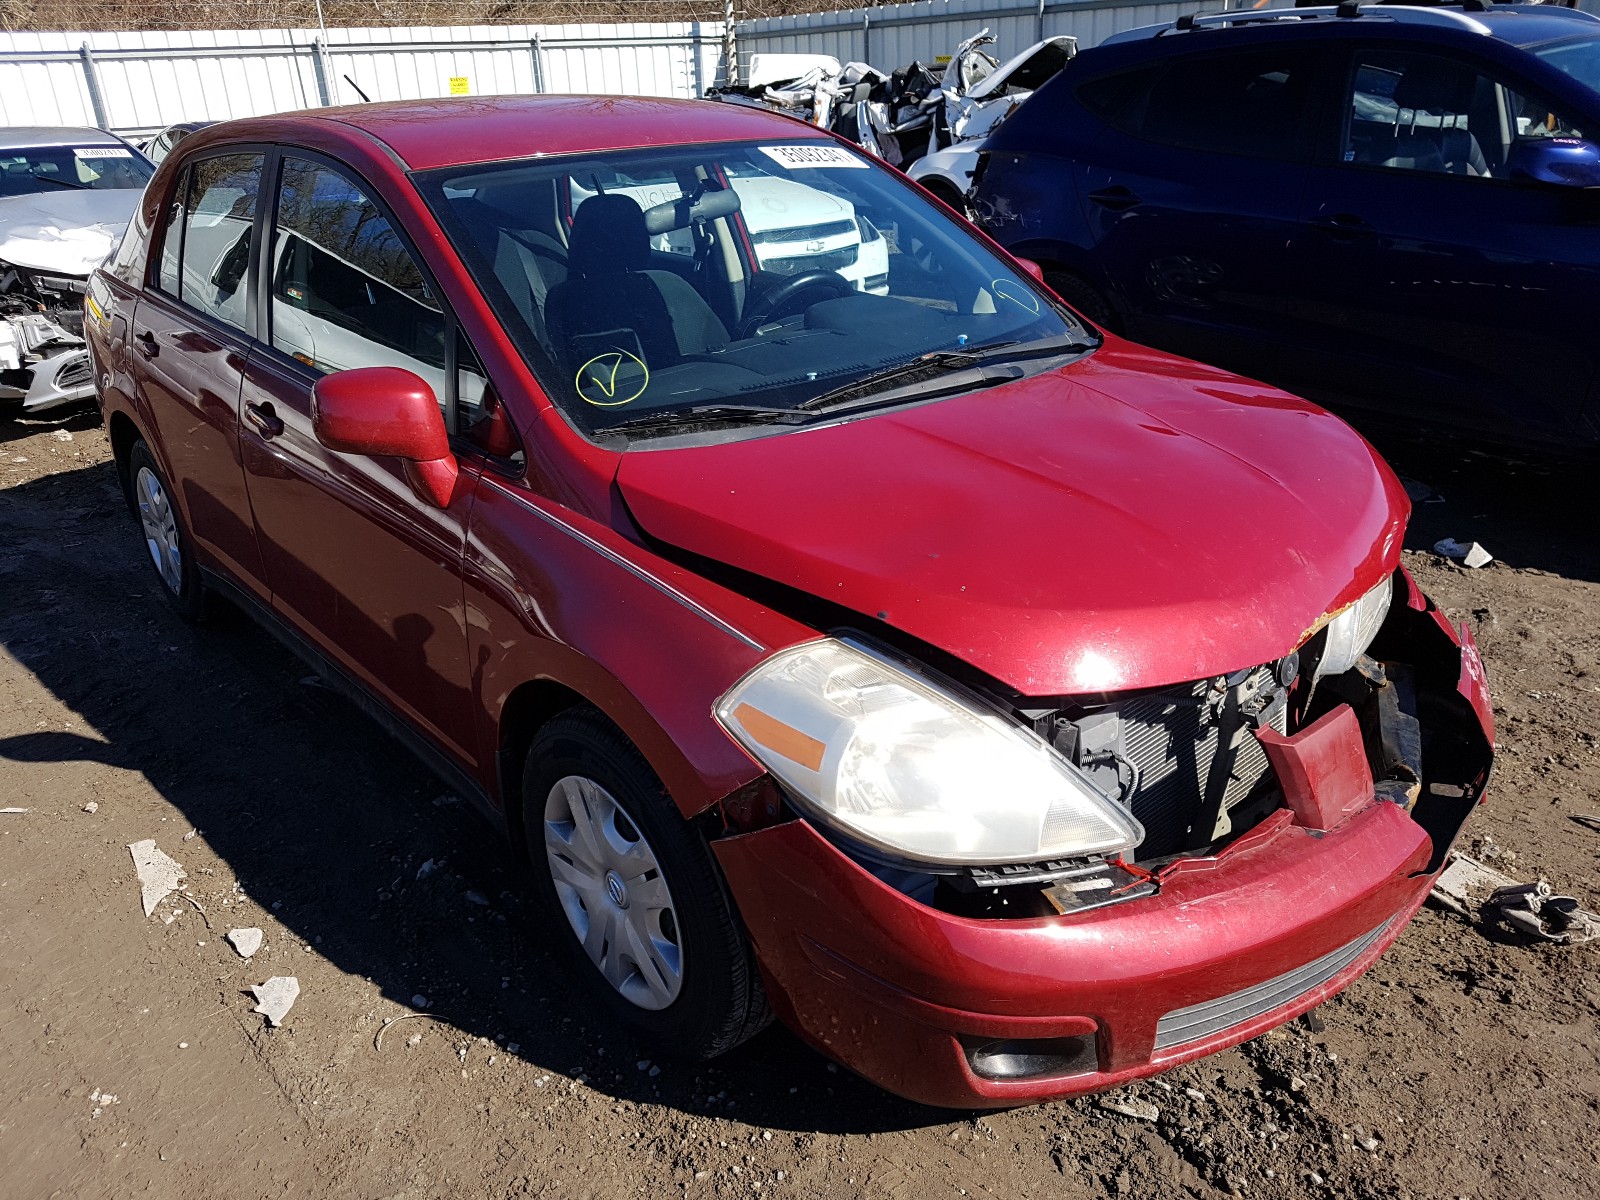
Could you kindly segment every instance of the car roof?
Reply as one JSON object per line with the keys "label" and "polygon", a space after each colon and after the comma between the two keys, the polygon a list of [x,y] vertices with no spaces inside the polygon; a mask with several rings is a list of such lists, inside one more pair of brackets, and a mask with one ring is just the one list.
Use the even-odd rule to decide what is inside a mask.
{"label": "car roof", "polygon": [[1224,31],[1267,31],[1289,37],[1310,39],[1356,35],[1375,26],[1412,31],[1423,37],[1441,40],[1485,36],[1520,48],[1567,38],[1600,35],[1600,17],[1554,5],[1523,3],[1469,3],[1449,4],[1345,4],[1323,7],[1280,7],[1197,14],[1168,23],[1137,28],[1112,35],[1100,44],[1107,46],[1147,42],[1160,43],[1163,52],[1178,53],[1191,37]]}
{"label": "car roof", "polygon": [[7,126],[0,130],[0,147],[19,149],[70,145],[85,146],[122,146],[126,144],[119,138],[103,130],[77,127],[21,126]]}
{"label": "car roof", "polygon": [[777,113],[736,104],[662,98],[579,95],[462,97],[356,105],[228,122],[223,138],[248,138],[256,122],[270,122],[276,139],[298,122],[335,123],[356,130],[386,145],[408,168],[416,170],[526,157],[720,141],[821,139],[830,136],[813,126]]}

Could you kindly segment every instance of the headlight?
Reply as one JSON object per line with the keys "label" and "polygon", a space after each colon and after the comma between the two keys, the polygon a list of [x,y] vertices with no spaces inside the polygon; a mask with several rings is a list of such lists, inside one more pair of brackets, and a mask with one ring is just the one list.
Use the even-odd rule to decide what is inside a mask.
{"label": "headlight", "polygon": [[1119,852],[1136,846],[1145,838],[1141,825],[1036,736],[978,703],[858,647],[829,638],[777,653],[749,673],[715,707],[716,718],[812,815],[856,839],[900,857],[933,864],[1006,864]]}
{"label": "headlight", "polygon": [[1316,678],[1340,674],[1351,669],[1371,644],[1387,617],[1393,592],[1393,580],[1388,577],[1328,623],[1324,652],[1316,669]]}

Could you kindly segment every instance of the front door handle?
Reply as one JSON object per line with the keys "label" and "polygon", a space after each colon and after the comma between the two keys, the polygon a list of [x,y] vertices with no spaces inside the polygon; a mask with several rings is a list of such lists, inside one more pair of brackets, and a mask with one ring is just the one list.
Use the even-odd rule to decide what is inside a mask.
{"label": "front door handle", "polygon": [[1130,189],[1120,184],[1089,193],[1089,199],[1096,204],[1113,212],[1125,211],[1141,203],[1141,197]]}
{"label": "front door handle", "polygon": [[247,419],[265,440],[282,434],[285,428],[284,423],[276,414],[273,406],[269,401],[260,404],[248,403],[245,407]]}
{"label": "front door handle", "polygon": [[1367,221],[1357,215],[1345,212],[1311,218],[1310,225],[1340,240],[1352,240],[1371,236],[1377,231]]}
{"label": "front door handle", "polygon": [[152,331],[147,329],[138,331],[135,335],[135,343],[140,353],[147,358],[152,358],[156,356],[158,348],[155,336]]}

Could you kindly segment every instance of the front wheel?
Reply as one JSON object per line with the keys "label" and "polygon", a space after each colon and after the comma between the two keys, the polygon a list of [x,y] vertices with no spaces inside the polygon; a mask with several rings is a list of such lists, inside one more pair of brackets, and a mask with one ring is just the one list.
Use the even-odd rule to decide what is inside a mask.
{"label": "front wheel", "polygon": [[130,506],[139,521],[149,559],[166,597],[182,619],[193,622],[201,619],[206,610],[207,596],[190,548],[191,544],[172,494],[147,444],[141,438],[130,449],[128,468]]}
{"label": "front wheel", "polygon": [[523,785],[524,829],[537,888],[550,925],[579,978],[603,1008],[646,1041],[681,1057],[709,1058],[729,1050],[762,1028],[771,1019],[751,950],[704,839],[686,823],[637,749],[596,711],[578,708],[555,718],[539,732],[529,750]]}

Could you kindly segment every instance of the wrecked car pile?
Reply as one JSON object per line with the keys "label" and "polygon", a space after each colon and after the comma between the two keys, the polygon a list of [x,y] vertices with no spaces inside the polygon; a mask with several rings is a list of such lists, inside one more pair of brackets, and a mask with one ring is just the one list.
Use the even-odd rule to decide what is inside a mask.
{"label": "wrecked car pile", "polygon": [[93,399],[92,368],[82,336],[86,278],[115,248],[152,171],[148,163],[122,140],[96,129],[9,129],[0,148],[0,420],[85,404]]}
{"label": "wrecked car pile", "polygon": [[886,162],[903,169],[925,157],[967,142],[976,144],[1074,56],[1077,39],[1065,36],[1047,38],[1002,64],[989,52],[996,40],[986,29],[958,44],[947,65],[914,63],[887,73],[861,62],[842,64],[828,55],[776,54],[752,56],[748,85],[708,90],[710,99],[775,108],[847,137]]}

